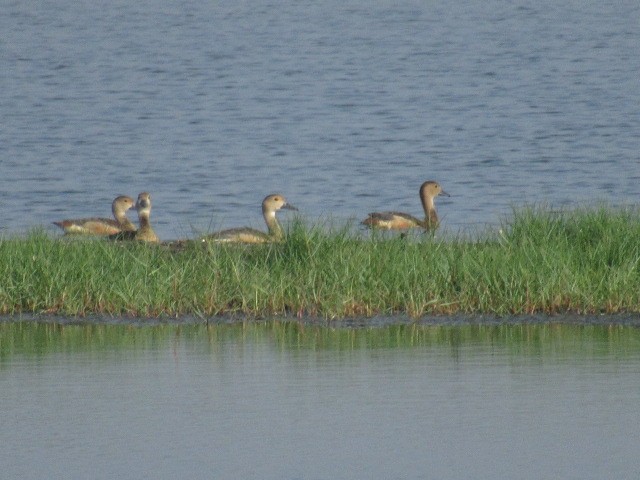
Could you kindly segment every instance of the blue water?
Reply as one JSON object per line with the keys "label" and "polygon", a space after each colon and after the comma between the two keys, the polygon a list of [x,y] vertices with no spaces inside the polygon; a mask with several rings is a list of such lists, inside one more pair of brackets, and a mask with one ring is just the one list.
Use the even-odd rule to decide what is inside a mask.
{"label": "blue water", "polygon": [[243,225],[262,227],[259,204],[266,193],[281,192],[312,222],[329,218],[339,222],[363,218],[368,211],[392,208],[420,214],[417,189],[424,179],[437,179],[452,196],[437,200],[444,227],[454,232],[499,224],[515,205],[538,202],[566,208],[603,201],[616,206],[637,203],[640,175],[640,38],[638,2],[422,2],[261,2],[182,2],[174,6],[159,1],[112,1],[97,7],[93,1],[5,2],[0,10],[0,111],[0,232],[22,232],[61,218],[110,214],[110,201],[117,195],[151,191],[154,202],[152,220],[160,236],[166,240],[220,227]]}

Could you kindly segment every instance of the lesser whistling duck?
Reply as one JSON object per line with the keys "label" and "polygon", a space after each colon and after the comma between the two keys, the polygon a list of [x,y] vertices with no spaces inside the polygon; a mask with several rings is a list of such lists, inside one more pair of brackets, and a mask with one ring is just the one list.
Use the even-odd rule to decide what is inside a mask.
{"label": "lesser whistling duck", "polygon": [[94,217],[78,219],[69,219],[53,222],[67,234],[94,235],[101,235],[103,236],[116,234],[125,231],[135,231],[136,229],[132,222],[126,216],[126,211],[134,206],[134,199],[128,196],[122,195],[115,198],[112,203],[112,212],[115,219]]}
{"label": "lesser whistling duck", "polygon": [[284,237],[284,232],[276,217],[276,212],[281,209],[299,210],[288,202],[282,194],[272,194],[265,197],[262,203],[262,211],[265,222],[268,228],[268,233],[247,227],[235,228],[225,230],[207,235],[201,240],[209,242],[261,243],[281,241]]}
{"label": "lesser whistling duck", "polygon": [[368,227],[385,229],[390,230],[404,230],[412,228],[422,228],[426,230],[432,230],[437,228],[439,224],[434,202],[434,198],[439,195],[451,196],[445,192],[437,182],[433,181],[426,181],[421,186],[419,192],[425,215],[424,221],[405,213],[392,211],[388,212],[378,212],[370,213],[366,219],[360,222]]}

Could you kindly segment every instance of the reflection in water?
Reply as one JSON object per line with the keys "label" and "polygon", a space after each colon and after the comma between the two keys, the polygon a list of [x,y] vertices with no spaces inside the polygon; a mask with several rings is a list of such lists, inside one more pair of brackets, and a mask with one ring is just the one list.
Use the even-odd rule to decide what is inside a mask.
{"label": "reflection in water", "polygon": [[65,325],[54,323],[16,322],[0,322],[0,360],[9,358],[13,354],[42,356],[51,353],[69,353],[90,351],[141,350],[156,350],[180,343],[192,343],[200,349],[205,346],[215,353],[228,344],[247,345],[260,344],[271,345],[275,350],[346,351],[448,346],[454,358],[462,347],[501,349],[510,354],[531,356],[602,355],[622,355],[635,352],[640,346],[640,329],[621,325],[573,325],[551,324],[489,325],[432,325],[406,324],[367,328],[333,328],[322,326],[310,326],[294,321],[275,321],[265,322],[241,322],[233,324],[185,325],[156,325],[149,327],[134,325]]}
{"label": "reflection in water", "polygon": [[282,321],[216,325],[72,325],[0,322],[0,400],[4,422],[0,434],[0,463],[6,478],[214,478],[218,479],[463,478],[634,478],[640,469],[635,439],[640,421],[640,329],[628,326],[565,325],[393,325],[374,328],[333,328]]}

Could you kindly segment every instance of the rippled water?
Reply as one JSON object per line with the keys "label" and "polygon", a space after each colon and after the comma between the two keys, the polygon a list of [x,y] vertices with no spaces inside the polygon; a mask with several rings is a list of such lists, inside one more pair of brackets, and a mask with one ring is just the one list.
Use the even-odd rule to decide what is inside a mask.
{"label": "rippled water", "polygon": [[176,7],[152,0],[133,2],[116,0],[97,7],[92,1],[5,2],[0,12],[1,91],[0,156],[0,223],[4,232],[18,232],[68,216],[107,215],[114,195],[149,190],[154,198],[153,220],[161,237],[172,238],[222,226],[261,225],[259,203],[268,192],[281,191],[308,218],[361,219],[368,211],[390,208],[420,213],[417,189],[424,179],[437,179],[453,197],[438,202],[444,224],[454,231],[498,223],[514,204],[537,201],[567,207],[600,200],[613,204],[636,203],[640,176],[640,55],[639,3],[635,2],[400,2],[181,2]]}
{"label": "rippled water", "polygon": [[2,476],[6,478],[71,478],[354,479],[424,478],[567,479],[637,478],[640,470],[637,452],[640,420],[640,329],[621,326],[509,325],[452,327],[405,325],[358,329],[317,327],[278,322],[211,326],[66,326],[30,323],[0,323],[0,403],[3,419],[0,431]]}

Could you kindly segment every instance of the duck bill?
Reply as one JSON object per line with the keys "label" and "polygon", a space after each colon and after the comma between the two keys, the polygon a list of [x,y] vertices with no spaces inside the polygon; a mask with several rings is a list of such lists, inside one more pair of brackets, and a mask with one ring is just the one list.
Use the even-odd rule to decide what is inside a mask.
{"label": "duck bill", "polygon": [[450,197],[451,195],[443,190],[441,190],[440,193],[440,195],[444,195],[445,196]]}
{"label": "duck bill", "polygon": [[286,203],[280,208],[291,210],[298,211],[298,208],[288,203]]}

